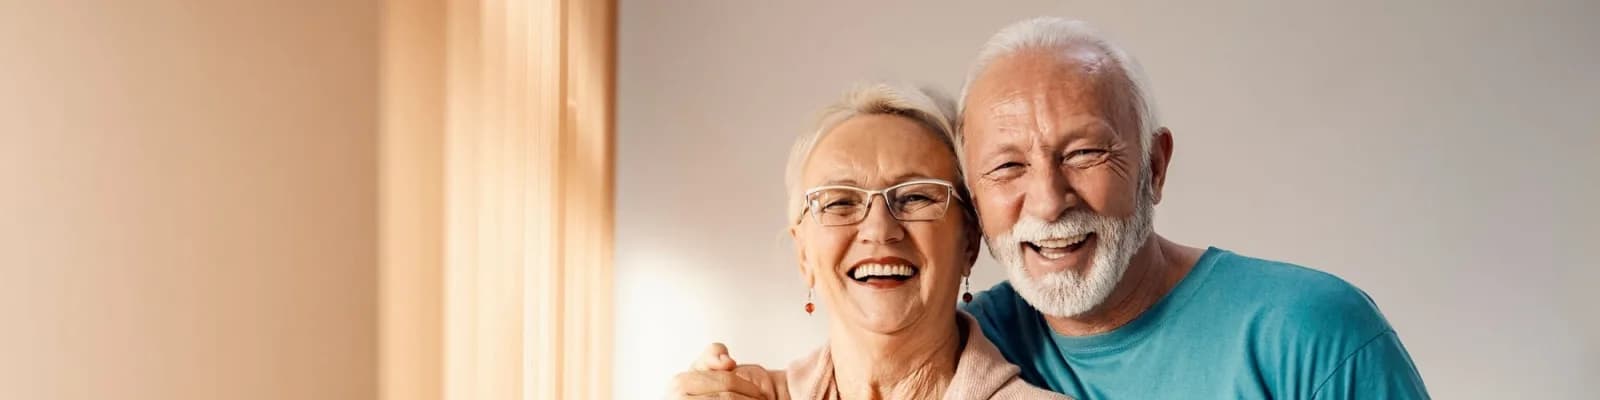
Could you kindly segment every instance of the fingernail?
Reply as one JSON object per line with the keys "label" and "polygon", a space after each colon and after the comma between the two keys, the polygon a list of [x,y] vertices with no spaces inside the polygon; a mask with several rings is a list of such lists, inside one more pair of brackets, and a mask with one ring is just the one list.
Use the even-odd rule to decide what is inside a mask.
{"label": "fingernail", "polygon": [[722,354],[718,357],[724,362],[731,363],[734,361],[732,361],[730,356],[726,354]]}

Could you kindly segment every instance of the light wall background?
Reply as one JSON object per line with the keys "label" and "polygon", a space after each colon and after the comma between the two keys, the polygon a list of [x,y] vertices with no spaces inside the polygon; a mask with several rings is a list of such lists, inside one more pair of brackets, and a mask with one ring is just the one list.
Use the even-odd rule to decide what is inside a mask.
{"label": "light wall background", "polygon": [[[1436,398],[1582,398],[1600,371],[1599,265],[1590,253],[1600,220],[1594,210],[1600,171],[1600,24],[1600,3],[1581,1],[1477,1],[1213,2],[1079,1],[779,2],[622,0],[620,13],[615,390],[617,398],[651,398],[710,341],[725,341],[739,361],[780,367],[824,340],[824,317],[803,314],[804,293],[784,230],[782,167],[792,138],[810,128],[814,113],[855,81],[886,79],[933,84],[955,92],[977,47],[997,28],[1030,15],[1058,15],[1088,20],[1114,36],[1145,63],[1167,125],[1175,131],[1176,151],[1164,203],[1157,207],[1157,231],[1185,244],[1218,246],[1254,256],[1290,261],[1332,272],[1367,290],[1395,326]],[[1003,270],[985,255],[972,282],[986,288],[1002,279]]]}
{"label": "light wall background", "polygon": [[378,1],[0,1],[0,322],[0,399],[373,399],[377,394],[377,139]]}

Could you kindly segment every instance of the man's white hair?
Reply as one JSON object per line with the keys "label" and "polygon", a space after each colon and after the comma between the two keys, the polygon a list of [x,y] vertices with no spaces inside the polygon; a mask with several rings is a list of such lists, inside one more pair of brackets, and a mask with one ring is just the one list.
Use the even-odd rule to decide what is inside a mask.
{"label": "man's white hair", "polygon": [[960,96],[960,105],[956,114],[955,135],[959,149],[964,134],[962,121],[968,100],[968,91],[979,76],[995,60],[1025,50],[1068,51],[1086,46],[1106,56],[1111,60],[1117,74],[1104,75],[1108,78],[1126,80],[1107,86],[1119,92],[1115,95],[1122,100],[1138,120],[1139,138],[1144,157],[1148,158],[1155,132],[1161,127],[1154,102],[1149,92],[1150,85],[1141,65],[1131,56],[1085,22],[1055,17],[1037,17],[1008,25],[992,36],[981,49],[968,74]]}
{"label": "man's white hair", "polygon": [[[788,195],[788,215],[790,225],[799,223],[804,207],[802,174],[804,167],[816,145],[839,125],[852,118],[865,115],[898,115],[914,120],[928,129],[954,153],[957,143],[954,139],[951,120],[954,110],[953,102],[936,91],[883,83],[859,86],[849,91],[838,101],[822,110],[815,131],[797,138],[791,150],[786,167],[786,184]],[[958,159],[955,185],[962,198],[967,198]]]}

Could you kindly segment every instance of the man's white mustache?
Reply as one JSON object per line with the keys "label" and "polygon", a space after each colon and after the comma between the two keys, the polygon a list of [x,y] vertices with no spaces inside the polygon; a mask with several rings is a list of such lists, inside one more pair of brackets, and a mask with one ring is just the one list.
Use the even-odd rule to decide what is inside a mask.
{"label": "man's white mustache", "polygon": [[1107,218],[1084,211],[1077,211],[1063,216],[1055,221],[1045,221],[1037,217],[1027,216],[1022,217],[1013,227],[1009,235],[1015,244],[1026,242],[1039,242],[1057,239],[1070,239],[1094,233],[1104,227]]}

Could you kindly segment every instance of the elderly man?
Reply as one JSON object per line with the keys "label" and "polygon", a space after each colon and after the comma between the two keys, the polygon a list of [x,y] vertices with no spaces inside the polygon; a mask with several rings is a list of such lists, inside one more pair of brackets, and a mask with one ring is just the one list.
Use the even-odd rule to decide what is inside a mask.
{"label": "elderly man", "polygon": [[[962,95],[958,140],[964,172],[989,250],[1007,268],[1010,279],[979,295],[965,307],[1007,359],[1021,367],[1025,381],[1081,399],[1219,398],[1298,398],[1305,399],[1428,398],[1426,390],[1400,339],[1365,292],[1332,275],[1292,264],[1252,258],[1213,247],[1204,249],[1177,244],[1153,232],[1153,206],[1159,203],[1174,148],[1173,133],[1157,121],[1141,68],[1133,59],[1080,22],[1041,17],[1005,27],[986,44],[969,73]],[[732,369],[732,362],[715,348],[702,363],[712,369]]]}
{"label": "elderly man", "polygon": [[1427,398],[1424,386],[1398,336],[1363,291],[1332,275],[1296,265],[1251,258],[1216,248],[1201,249],[1175,243],[1152,231],[1153,206],[1159,203],[1173,150],[1173,133],[1158,123],[1140,66],[1130,57],[1079,22],[1040,17],[1004,28],[982,49],[964,87],[959,128],[964,170],[990,252],[1007,267],[1010,280],[984,293],[966,308],[1010,361],[1020,366],[1027,381],[1079,398]]}

